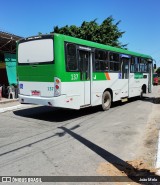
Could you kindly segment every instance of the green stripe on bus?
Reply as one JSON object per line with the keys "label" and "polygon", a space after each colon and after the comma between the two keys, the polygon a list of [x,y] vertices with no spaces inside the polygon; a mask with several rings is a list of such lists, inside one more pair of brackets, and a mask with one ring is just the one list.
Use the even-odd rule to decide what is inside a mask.
{"label": "green stripe on bus", "polygon": [[134,78],[137,79],[142,79],[143,77],[143,73],[134,73]]}

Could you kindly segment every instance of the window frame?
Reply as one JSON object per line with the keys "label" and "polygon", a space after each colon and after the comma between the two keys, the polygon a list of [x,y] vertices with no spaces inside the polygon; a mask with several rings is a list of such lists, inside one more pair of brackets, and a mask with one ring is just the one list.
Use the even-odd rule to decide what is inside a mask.
{"label": "window frame", "polygon": [[[134,65],[133,65],[130,64],[130,73],[149,73],[148,63],[146,58],[141,57],[131,56],[131,61],[134,57],[135,60],[137,58],[138,71],[135,70],[135,64],[136,66],[135,61],[134,59]],[[144,63],[143,62],[144,66],[144,70],[145,68],[145,66],[147,66],[147,70],[145,72],[145,70],[140,71],[140,68],[141,60],[147,61]],[[133,66],[134,66],[134,72],[132,69],[131,71],[132,67]]]}
{"label": "window frame", "polygon": [[[142,73],[148,73],[148,68],[148,64],[145,58],[139,57],[139,67],[139,72]],[[144,67],[147,66],[147,71],[144,70],[146,68]],[[140,66],[141,66],[143,70],[142,69],[140,72],[140,68],[141,69]],[[143,60],[143,62],[141,63],[141,60]],[[140,64],[144,64],[142,65],[140,65]],[[146,64],[147,64],[147,65],[146,65]]]}
{"label": "window frame", "polygon": [[[41,40],[48,39],[52,39],[53,43],[53,61],[40,62],[39,64],[39,62],[31,63],[19,63],[17,59],[17,64],[19,66],[26,66],[31,65],[29,66],[36,65],[43,65],[50,64],[54,64],[55,60],[55,52],[54,39],[53,35],[41,35],[39,36],[30,37],[23,39],[22,39],[18,42],[18,46],[17,49],[18,50],[19,46],[22,42],[23,43],[30,41]],[[17,57],[18,59],[18,52],[17,50]]]}
{"label": "window frame", "polygon": [[[111,51],[109,51],[109,56],[108,54],[109,60],[109,72],[113,73],[117,73],[121,72],[121,67],[120,54],[122,54],[117,52]],[[119,57],[119,61],[116,61],[110,60],[110,53],[116,54],[119,55],[118,59]],[[112,70],[111,69],[111,63],[113,63],[113,66],[115,64],[119,64],[119,70],[118,71]],[[114,67],[114,68],[115,68],[116,67]]]}
{"label": "window frame", "polygon": [[[65,66],[66,72],[79,72],[80,71],[79,66],[78,56],[77,45],[78,44],[70,42],[66,42],[64,43],[65,47]],[[67,46],[69,44],[75,45],[75,48],[76,52],[75,57],[77,65],[77,69],[75,70],[69,70],[68,66],[68,62],[67,57],[68,56],[67,53],[68,53]]]}
{"label": "window frame", "polygon": [[[84,47],[89,48],[91,49],[87,51],[90,51],[92,54],[92,66],[93,72],[101,73],[103,72],[116,73],[120,73],[121,71],[121,55],[125,54],[124,53],[114,52],[116,51],[107,50],[99,48],[92,47],[85,45],[83,45],[72,42],[65,41],[64,43],[65,49],[65,65],[66,72],[80,72],[80,65],[78,57],[78,50],[82,50],[81,49],[80,47]],[[133,55],[128,54],[126,55],[130,56],[129,69],[129,73],[149,73],[148,69],[148,65],[147,58],[141,57],[140,57]],[[75,45],[76,51],[76,55],[75,57],[77,65],[77,69],[75,70],[69,70],[67,67],[67,44],[70,44]],[[97,60],[96,57],[96,51],[101,51],[105,52],[107,56],[106,59],[107,60]],[[147,71],[143,70],[144,71],[140,71],[140,64],[139,60],[141,60],[142,58],[145,62],[146,60],[147,67]],[[100,69],[100,62],[104,62],[108,64],[108,69],[104,70]],[[118,61],[114,61],[110,60],[110,56],[111,52],[113,54],[117,54],[118,56]],[[114,64],[119,64],[119,70],[115,71],[115,67],[114,65],[114,70],[111,70],[111,64],[116,65]],[[135,71],[135,60],[137,60],[138,70],[139,71]],[[99,61],[99,70],[96,69],[96,61]],[[133,57],[134,59],[134,65],[132,63]],[[134,66],[134,70],[133,72],[132,67],[133,66]],[[145,67],[144,68],[145,70]]]}
{"label": "window frame", "polygon": [[[109,54],[109,51],[107,50],[102,49],[98,48],[94,48],[94,54],[93,59],[94,57],[93,64],[93,72],[108,72],[109,70],[109,59],[108,61],[109,57],[108,58]],[[97,50],[99,54],[99,51],[104,52],[105,52],[106,56],[107,54],[106,60],[104,60],[96,59],[96,52]],[[101,64],[99,63],[103,62],[108,63],[108,69],[104,70],[103,70],[99,67],[101,67]],[[96,63],[98,60],[99,70],[96,69]]]}

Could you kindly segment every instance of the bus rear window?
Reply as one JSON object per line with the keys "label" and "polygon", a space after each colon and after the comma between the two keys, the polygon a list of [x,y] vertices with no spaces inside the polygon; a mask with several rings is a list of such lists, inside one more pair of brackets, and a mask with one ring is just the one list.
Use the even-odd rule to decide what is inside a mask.
{"label": "bus rear window", "polygon": [[38,40],[33,40],[20,43],[18,49],[18,63],[21,64],[22,64],[43,63],[53,62],[54,58],[53,43],[53,39],[42,39]]}

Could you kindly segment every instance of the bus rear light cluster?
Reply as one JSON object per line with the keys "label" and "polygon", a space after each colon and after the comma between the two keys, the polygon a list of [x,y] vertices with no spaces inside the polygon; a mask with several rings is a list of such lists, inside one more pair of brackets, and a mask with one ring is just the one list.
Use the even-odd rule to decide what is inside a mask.
{"label": "bus rear light cluster", "polygon": [[59,89],[59,86],[57,85],[54,87],[57,89]]}
{"label": "bus rear light cluster", "polygon": [[55,77],[54,80],[54,96],[60,96],[61,94],[61,80],[59,78]]}

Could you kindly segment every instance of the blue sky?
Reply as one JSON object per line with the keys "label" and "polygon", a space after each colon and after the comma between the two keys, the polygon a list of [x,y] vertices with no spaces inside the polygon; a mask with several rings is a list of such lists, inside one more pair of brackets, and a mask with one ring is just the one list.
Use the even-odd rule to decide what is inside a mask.
{"label": "blue sky", "polygon": [[128,43],[128,49],[134,51],[150,55],[157,61],[157,65],[160,66],[160,0],[83,0],[79,1],[71,0],[5,0],[0,1],[1,6],[0,15],[0,30],[2,30],[25,37],[29,36],[36,35],[40,32],[44,33],[48,33],[53,30],[54,26],[58,25],[59,27],[67,25],[73,25],[80,26],[83,21],[90,21],[96,18],[99,24],[106,18],[111,15],[112,15],[116,22],[120,20],[122,21],[119,26],[119,30],[127,32],[123,36],[123,38],[119,40],[124,44]]}

